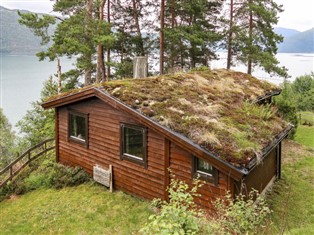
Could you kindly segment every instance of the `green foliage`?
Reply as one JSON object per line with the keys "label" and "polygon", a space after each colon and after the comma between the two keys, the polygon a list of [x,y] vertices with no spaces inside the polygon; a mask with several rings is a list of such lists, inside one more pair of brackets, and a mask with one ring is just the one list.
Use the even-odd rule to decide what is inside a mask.
{"label": "green foliage", "polygon": [[296,80],[291,84],[291,88],[293,92],[294,98],[293,96],[294,101],[296,104],[298,111],[310,111],[314,112],[314,73],[312,72],[311,74],[307,74],[296,78]]}
{"label": "green foliage", "polygon": [[265,121],[269,120],[270,119],[275,115],[276,111],[272,105],[270,104],[260,105],[249,102],[245,102],[243,108],[243,112],[253,117],[257,117]]}
{"label": "green foliage", "polygon": [[248,1],[234,1],[233,9],[234,9],[232,22],[230,19],[223,19],[223,22],[227,25],[225,30],[226,38],[225,46],[231,50],[232,64],[234,64],[234,60],[247,65],[248,69],[248,73],[252,73],[253,66],[257,66],[263,68],[266,72],[281,75],[279,76],[288,77],[287,68],[279,66],[279,62],[275,56],[277,52],[277,44],[283,41],[283,37],[275,33],[273,27],[278,21],[278,14],[283,11],[282,6],[275,3],[275,0],[252,0]]}
{"label": "green foliage", "polygon": [[264,198],[257,193],[259,192],[252,190],[246,198],[244,195],[238,195],[235,200],[228,193],[224,199],[218,199],[213,203],[217,211],[214,220],[210,221],[211,232],[214,234],[244,234],[255,233],[253,234],[261,233],[265,221],[269,216],[271,212]]}
{"label": "green foliage", "polygon": [[12,130],[11,125],[6,117],[3,112],[2,108],[0,108],[0,169],[10,163],[14,158],[16,154],[14,148],[15,150],[15,135],[13,131]]}
{"label": "green foliage", "polygon": [[203,0],[197,1],[191,1],[186,0],[182,1],[166,1],[165,12],[165,25],[164,29],[165,37],[165,47],[166,69],[173,71],[179,68],[191,69],[201,65],[208,66],[208,60],[216,58],[215,50],[223,36],[218,31],[218,22],[217,18],[222,6],[222,1],[207,1]]}
{"label": "green foliage", "polygon": [[287,121],[293,124],[295,127],[290,133],[290,138],[293,138],[295,134],[298,125],[297,108],[294,99],[293,100],[294,94],[292,88],[291,90],[291,86],[286,80],[283,85],[283,89],[280,95],[274,98],[274,101],[278,109],[279,114]]}
{"label": "green foliage", "polygon": [[288,121],[295,125],[295,129],[292,133],[292,137],[295,134],[296,128],[298,125],[298,120],[297,111],[314,111],[314,74],[313,72],[310,74],[298,77],[296,79],[294,82],[290,83],[287,81],[284,82],[282,86],[282,91],[280,95],[274,99],[276,104],[278,108],[279,113]]}
{"label": "green foliage", "polygon": [[176,179],[172,179],[170,183],[169,194],[169,202],[159,200],[154,202],[162,206],[158,214],[154,214],[149,217],[149,221],[140,231],[141,233],[146,234],[155,234],[153,235],[162,234],[199,234],[201,228],[199,218],[202,214],[198,209],[197,211],[193,198],[199,196],[197,189],[203,184],[198,180],[194,180],[192,189],[184,182]]}
{"label": "green foliage", "polygon": [[69,167],[56,163],[54,158],[50,155],[48,157],[38,161],[32,163],[29,168],[27,168],[20,173],[14,181],[9,183],[4,187],[0,189],[0,201],[4,199],[8,196],[12,194],[20,195],[40,188],[54,188],[58,189],[71,186],[76,186],[91,180],[90,176],[81,168],[77,167]]}
{"label": "green foliage", "polygon": [[40,37],[42,41],[40,45],[44,45],[47,44],[50,40],[50,36],[48,30],[50,26],[55,24],[56,20],[54,16],[48,15],[41,15],[33,13],[22,13],[18,10],[18,14],[21,18],[19,19],[19,23],[31,29],[36,36]]}
{"label": "green foliage", "polygon": [[[88,85],[93,82],[92,74],[96,72],[96,66],[93,58],[96,53],[96,47],[99,45],[108,48],[112,46],[113,42],[113,38],[111,34],[110,25],[105,21],[99,21],[99,13],[95,14],[98,10],[99,2],[89,1],[92,6],[89,10],[87,4],[83,4],[83,1],[77,1],[61,0],[54,3],[54,10],[63,16],[61,20],[56,21],[56,17],[47,15],[38,16],[38,14],[30,13],[19,13],[20,17],[19,23],[26,26],[32,30],[36,36],[40,37],[43,45],[51,41],[52,43],[47,50],[36,53],[40,60],[47,58],[51,60],[55,60],[59,57],[66,56],[76,59],[76,73],[72,73],[71,75],[80,75],[85,74],[85,84]],[[47,34],[47,28],[51,25],[55,24],[57,21],[58,23],[54,32],[51,36]]]}

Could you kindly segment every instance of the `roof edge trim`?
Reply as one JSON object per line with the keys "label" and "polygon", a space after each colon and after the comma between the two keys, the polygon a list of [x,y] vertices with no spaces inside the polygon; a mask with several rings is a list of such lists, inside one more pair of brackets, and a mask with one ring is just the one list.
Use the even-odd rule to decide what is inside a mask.
{"label": "roof edge trim", "polygon": [[[261,156],[261,162],[279,143],[285,138],[286,138],[289,133],[294,127],[294,125],[290,124],[279,134],[278,134],[270,144],[262,150]],[[258,163],[257,157],[255,157],[248,163],[247,168],[248,172],[246,173],[249,174],[256,166],[260,165]]]}

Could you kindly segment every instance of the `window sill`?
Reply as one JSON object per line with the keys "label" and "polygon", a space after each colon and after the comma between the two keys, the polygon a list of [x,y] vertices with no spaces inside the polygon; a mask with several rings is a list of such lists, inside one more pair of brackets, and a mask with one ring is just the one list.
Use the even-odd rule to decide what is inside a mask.
{"label": "window sill", "polygon": [[218,185],[218,177],[216,177],[210,174],[200,172],[196,172],[195,174],[194,172],[194,179],[198,179],[197,178],[199,179],[215,185]]}
{"label": "window sill", "polygon": [[125,153],[121,155],[121,159],[124,160],[126,160],[139,165],[144,166],[145,170],[147,167],[147,163],[142,158],[138,157],[128,154]]}
{"label": "window sill", "polygon": [[73,142],[74,143],[79,144],[86,147],[87,149],[88,145],[88,144],[86,140],[83,140],[79,138],[72,136],[71,135],[68,139],[69,142]]}

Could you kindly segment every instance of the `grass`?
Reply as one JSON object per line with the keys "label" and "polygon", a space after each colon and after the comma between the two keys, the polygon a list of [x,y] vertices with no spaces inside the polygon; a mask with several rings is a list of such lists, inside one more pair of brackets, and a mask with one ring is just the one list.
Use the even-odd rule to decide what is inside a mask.
{"label": "grass", "polygon": [[40,189],[26,194],[20,197],[13,197],[0,203],[1,220],[0,227],[1,235],[10,234],[130,234],[142,227],[151,213],[148,202],[143,201],[120,192],[110,193],[102,186],[91,184],[85,184],[75,187],[70,187],[59,190],[53,189]]}
{"label": "grass", "polygon": [[308,112],[300,112],[298,113],[299,117],[299,124],[295,138],[296,141],[301,144],[305,145],[305,146],[314,148],[314,113],[312,112],[306,111]]}
{"label": "grass", "polygon": [[314,126],[311,126],[299,125],[296,134],[295,139],[297,142],[302,144],[308,147],[310,147],[314,148]]}
{"label": "grass", "polygon": [[305,126],[300,125],[297,130],[296,142],[289,140],[285,141],[282,148],[283,152],[282,179],[276,183],[269,197],[269,202],[273,211],[271,231],[268,234],[314,234],[314,151],[313,132],[313,127]]}

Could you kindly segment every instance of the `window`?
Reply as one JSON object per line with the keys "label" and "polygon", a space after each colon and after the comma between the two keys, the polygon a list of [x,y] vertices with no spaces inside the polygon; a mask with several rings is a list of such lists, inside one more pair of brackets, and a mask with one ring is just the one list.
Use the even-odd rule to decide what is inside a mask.
{"label": "window", "polygon": [[147,165],[147,129],[144,127],[134,125],[126,124],[121,124],[121,159],[125,159],[144,166],[146,169]]}
{"label": "window", "polygon": [[193,176],[195,177],[199,176],[202,179],[215,184],[217,185],[218,183],[218,176],[217,171],[211,164],[204,160],[196,157],[194,157],[193,164]]}
{"label": "window", "polygon": [[88,115],[74,111],[69,111],[68,122],[68,136],[70,141],[73,141],[81,144],[88,145]]}

